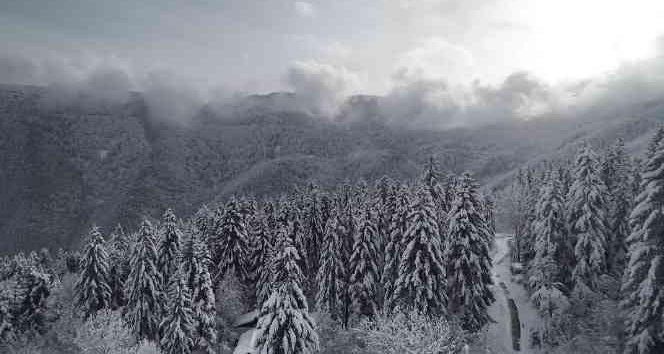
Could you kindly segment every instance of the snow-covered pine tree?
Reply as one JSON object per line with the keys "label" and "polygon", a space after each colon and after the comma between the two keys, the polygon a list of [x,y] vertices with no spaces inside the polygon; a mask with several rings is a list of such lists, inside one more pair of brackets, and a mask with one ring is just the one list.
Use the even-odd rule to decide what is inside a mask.
{"label": "snow-covered pine tree", "polygon": [[422,182],[432,197],[432,200],[438,212],[446,213],[449,209],[449,206],[446,202],[445,190],[440,181],[445,181],[445,176],[441,176],[437,169],[434,157],[432,155],[429,159],[422,178]]}
{"label": "snow-covered pine tree", "polygon": [[[390,200],[393,198],[392,193],[392,181],[387,177],[383,175],[377,182],[374,188],[374,194],[373,198],[377,217],[376,227],[378,232],[375,244],[380,255],[382,254],[389,240],[389,226],[392,215],[392,212],[390,206]],[[383,269],[384,256],[380,258],[377,263],[380,269]]]}
{"label": "snow-covered pine tree", "polygon": [[607,263],[609,272],[618,276],[623,274],[625,261],[626,248],[625,239],[630,234],[629,223],[629,215],[632,204],[632,194],[630,188],[630,161],[625,151],[624,143],[622,139],[618,139],[617,143],[610,148],[603,162],[602,171],[602,179],[607,187],[608,195],[610,199],[610,205],[608,209],[608,218],[609,234],[607,254]]}
{"label": "snow-covered pine tree", "polygon": [[664,125],[659,125],[655,131],[655,132],[648,144],[646,152],[646,159],[649,160],[653,157],[655,153],[658,149],[661,141],[664,140]]}
{"label": "snow-covered pine tree", "polygon": [[160,339],[160,346],[163,354],[190,354],[194,346],[194,324],[190,290],[188,289],[186,278],[182,271],[178,269],[171,277],[171,282],[169,289],[167,309],[166,316],[160,325],[160,331],[162,335]]}
{"label": "snow-covered pine tree", "polygon": [[609,229],[607,225],[606,198],[607,192],[606,187],[600,177],[599,162],[596,153],[587,146],[583,146],[577,156],[574,169],[574,180],[567,197],[567,226],[574,244],[574,252],[576,264],[572,274],[572,280],[575,291],[584,292],[588,290],[596,291],[599,277],[607,272],[607,242]]}
{"label": "snow-covered pine tree", "polygon": [[181,231],[178,226],[178,222],[173,210],[169,208],[165,212],[162,217],[162,223],[160,233],[161,234],[158,252],[157,268],[160,273],[162,284],[162,292],[165,296],[170,286],[170,277],[176,274],[180,266],[181,250]]}
{"label": "snow-covered pine tree", "polygon": [[664,143],[660,143],[647,161],[642,174],[641,187],[642,191],[636,199],[636,205],[630,216],[631,233],[627,240],[629,260],[625,273],[622,288],[624,299],[622,303],[626,316],[626,341],[625,354],[651,354],[664,352],[664,319],[664,237],[664,214],[661,209],[664,204]]}
{"label": "snow-covered pine tree", "polygon": [[247,264],[249,253],[248,232],[244,214],[241,209],[241,205],[233,198],[226,204],[223,214],[215,228],[215,248],[213,257],[217,271],[215,277],[215,281],[220,281],[227,273],[233,273],[241,283],[248,280]]}
{"label": "snow-covered pine tree", "polygon": [[492,284],[491,271],[491,259],[489,253],[489,246],[490,236],[486,222],[479,211],[480,205],[477,183],[467,171],[459,181],[457,189],[457,196],[450,212],[450,220],[449,233],[444,250],[444,261],[447,274],[447,295],[449,299],[449,309],[460,318],[465,329],[471,331],[479,331],[490,319],[486,309],[494,300],[493,294],[488,286]]}
{"label": "snow-covered pine tree", "polygon": [[104,240],[97,227],[93,226],[88,237],[88,242],[84,250],[79,277],[75,287],[77,305],[83,310],[85,318],[95,315],[96,312],[111,305],[111,288],[109,284],[109,258],[104,244]]}
{"label": "snow-covered pine tree", "polygon": [[304,245],[305,251],[302,256],[306,255],[304,262],[305,266],[303,270],[308,281],[308,283],[312,283],[316,276],[319,266],[321,250],[321,246],[324,235],[324,226],[322,219],[320,208],[320,201],[321,193],[315,184],[310,183],[304,191],[301,219],[302,227],[302,234],[306,236],[304,239]]}
{"label": "snow-covered pine tree", "polygon": [[130,272],[127,283],[127,312],[126,317],[130,327],[138,340],[148,339],[153,341],[157,339],[161,313],[160,303],[162,296],[160,292],[161,282],[160,274],[156,266],[157,254],[155,243],[155,235],[152,224],[145,218],[141,225],[137,240],[130,261]]}
{"label": "snow-covered pine tree", "polygon": [[52,281],[51,276],[38,270],[32,265],[23,264],[20,267],[18,274],[15,305],[13,316],[16,325],[15,327],[18,333],[23,333],[30,336],[34,334],[44,334],[47,328],[47,318],[46,314],[47,310],[47,302],[51,292],[51,285]]}
{"label": "snow-covered pine tree", "polygon": [[282,235],[278,241],[278,253],[275,259],[276,269],[274,290],[261,308],[253,343],[259,353],[268,354],[305,354],[317,352],[320,346],[315,328],[315,323],[308,313],[307,302],[300,285],[300,281],[303,277],[302,273],[298,266],[298,254],[290,239]]}
{"label": "snow-covered pine tree", "polygon": [[388,203],[391,217],[389,224],[389,239],[384,252],[384,259],[381,280],[382,289],[384,293],[383,304],[388,304],[394,291],[399,272],[399,264],[402,253],[402,242],[407,226],[407,220],[410,203],[407,188],[394,186]]}
{"label": "snow-covered pine tree", "polygon": [[125,285],[129,274],[130,265],[129,264],[130,248],[129,241],[122,227],[119,224],[111,234],[109,245],[110,243],[109,258],[110,262],[109,279],[109,285],[111,289],[111,308],[116,309],[125,305],[126,301]]}
{"label": "snow-covered pine tree", "polygon": [[197,231],[199,239],[207,244],[209,242],[214,230],[214,215],[212,211],[206,206],[208,205],[203,205],[196,213],[193,221]]}
{"label": "snow-covered pine tree", "polygon": [[439,235],[438,225],[435,215],[433,202],[429,193],[426,189],[420,188],[416,193],[416,199],[409,209],[406,224],[406,229],[400,248],[402,252],[399,263],[398,273],[390,299],[387,305],[391,310],[397,308],[404,311],[415,311],[432,316],[439,316],[447,313],[447,304],[445,270],[442,263],[442,250]]}
{"label": "snow-covered pine tree", "polygon": [[379,281],[380,273],[377,264],[377,260],[379,255],[374,243],[377,236],[377,229],[374,221],[373,212],[367,204],[359,220],[359,226],[356,233],[353,248],[353,252],[350,259],[350,283],[351,299],[354,312],[359,316],[366,316],[371,317],[378,313],[377,288]]}
{"label": "snow-covered pine tree", "polygon": [[11,303],[9,297],[3,296],[5,294],[0,294],[0,347],[2,347],[2,344],[12,341],[15,337],[16,334],[14,326],[14,318],[11,309]]}
{"label": "snow-covered pine tree", "polygon": [[562,301],[565,297],[563,290],[565,281],[562,277],[562,273],[558,265],[564,251],[568,246],[564,214],[564,202],[560,190],[560,184],[555,171],[551,171],[542,189],[538,203],[536,213],[537,217],[535,225],[535,242],[534,247],[535,255],[530,264],[528,284],[533,293],[532,299],[542,312],[550,319],[556,309],[554,303]]}
{"label": "snow-covered pine tree", "polygon": [[250,270],[249,274],[252,282],[257,283],[261,277],[261,270],[263,269],[263,265],[267,263],[272,250],[272,230],[270,230],[268,223],[268,218],[265,213],[265,210],[260,210],[255,214],[250,223],[250,252],[251,250]]}
{"label": "snow-covered pine tree", "polygon": [[344,224],[339,219],[338,213],[334,213],[327,224],[322,246],[320,265],[317,276],[317,280],[318,288],[316,298],[317,308],[328,312],[334,320],[341,320],[342,314],[342,289],[348,285],[345,282],[347,269],[342,254],[342,239],[346,232]]}
{"label": "snow-covered pine tree", "polygon": [[216,315],[215,300],[215,295],[209,270],[210,258],[206,243],[201,240],[198,232],[193,232],[186,246],[183,254],[184,268],[184,275],[187,280],[187,285],[190,290],[191,296],[191,307],[193,311],[193,330],[194,348],[199,349],[204,352],[210,354],[214,352],[213,348],[217,341],[217,334],[215,326]]}

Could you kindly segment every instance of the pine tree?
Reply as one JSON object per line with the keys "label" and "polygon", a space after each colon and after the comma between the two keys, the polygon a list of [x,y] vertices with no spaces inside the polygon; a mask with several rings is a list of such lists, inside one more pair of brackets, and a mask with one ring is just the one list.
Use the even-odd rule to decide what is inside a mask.
{"label": "pine tree", "polygon": [[491,259],[489,255],[489,244],[490,236],[486,222],[479,211],[480,205],[476,182],[469,173],[464,173],[457,188],[457,195],[450,214],[450,232],[445,247],[445,266],[447,273],[447,293],[449,297],[449,309],[460,318],[465,329],[471,331],[477,331],[485,325],[490,319],[487,312],[487,307],[495,300],[489,287],[492,283],[491,271]]}
{"label": "pine tree", "polygon": [[215,296],[209,271],[210,257],[209,252],[205,243],[199,239],[199,234],[195,231],[190,238],[183,254],[184,258],[185,276],[187,280],[187,285],[191,292],[191,307],[193,311],[193,328],[192,332],[194,339],[194,347],[210,354],[214,352],[213,348],[217,340],[217,335],[215,327],[215,318],[216,314],[215,303]]}
{"label": "pine tree", "polygon": [[389,241],[386,246],[384,254],[384,267],[381,276],[381,283],[384,294],[383,303],[387,305],[394,291],[399,272],[399,263],[402,253],[402,242],[407,226],[408,208],[410,203],[407,192],[404,188],[400,188],[394,187],[392,195],[389,201],[389,206],[391,217],[389,225]]}
{"label": "pine tree", "polygon": [[426,167],[422,180],[423,183],[426,187],[431,196],[437,212],[445,213],[449,210],[449,206],[446,201],[445,191],[440,181],[445,179],[437,170],[434,158],[435,157],[431,156]]}
{"label": "pine tree", "polygon": [[104,239],[95,225],[90,232],[88,239],[88,243],[85,248],[81,265],[81,272],[76,287],[77,305],[82,308],[86,318],[91,316],[101,309],[110,307],[111,303],[111,288],[109,284],[109,258],[104,245]]}
{"label": "pine tree", "polygon": [[434,212],[434,206],[428,191],[421,189],[417,191],[417,199],[410,208],[406,223],[407,228],[403,237],[401,246],[402,254],[400,258],[398,274],[388,305],[391,309],[397,307],[402,310],[415,311],[432,316],[446,315],[447,297],[445,293],[446,285],[445,272],[442,262],[442,252],[440,243],[438,226]]}
{"label": "pine tree", "polygon": [[532,298],[537,306],[550,318],[554,309],[551,299],[558,299],[564,296],[562,291],[564,282],[561,271],[558,264],[567,245],[565,230],[564,205],[557,176],[551,172],[541,192],[536,211],[537,219],[535,226],[535,255],[531,263],[529,273],[529,286],[534,293]]}
{"label": "pine tree", "polygon": [[162,283],[159,272],[156,265],[157,259],[154,230],[149,221],[143,220],[130,262],[130,272],[127,283],[128,299],[126,316],[130,327],[139,340],[155,340],[158,336],[160,309],[160,303],[163,299],[160,288]]}
{"label": "pine tree", "polygon": [[159,245],[157,267],[161,277],[162,283],[162,292],[166,294],[170,285],[170,277],[176,273],[180,265],[181,251],[181,232],[178,225],[177,219],[172,209],[168,208],[162,217],[161,242]]}
{"label": "pine tree", "polygon": [[630,172],[629,159],[625,151],[624,143],[622,139],[618,139],[616,145],[610,148],[606,157],[603,162],[602,171],[602,178],[609,192],[610,205],[608,209],[608,217],[609,235],[607,254],[608,270],[614,274],[622,274],[624,270],[626,248],[625,239],[630,234],[629,225],[629,214],[632,203],[632,199],[630,187]]}
{"label": "pine tree", "polygon": [[646,159],[649,160],[652,158],[657,151],[662,140],[664,140],[664,125],[659,125],[656,130],[647,147],[646,154]]}
{"label": "pine tree", "polygon": [[18,276],[16,294],[16,304],[12,316],[16,322],[16,328],[17,332],[32,335],[36,333],[41,334],[45,334],[47,327],[47,318],[46,314],[47,310],[47,302],[51,292],[51,285],[52,281],[51,276],[38,270],[32,265],[21,265]]}
{"label": "pine tree", "polygon": [[184,274],[178,270],[173,274],[168,297],[167,316],[160,324],[162,336],[160,339],[160,346],[164,354],[188,354],[192,351],[194,344],[193,334],[194,330],[194,325],[190,291],[188,287]]}
{"label": "pine tree", "polygon": [[130,250],[129,240],[128,240],[120,224],[111,235],[109,245],[110,243],[109,259],[110,263],[109,276],[109,285],[111,289],[111,308],[116,309],[125,305],[126,301],[125,285],[129,274],[130,266],[129,262]]}
{"label": "pine tree", "polygon": [[350,281],[351,300],[353,306],[354,312],[360,316],[372,316],[378,313],[377,292],[377,286],[380,274],[377,264],[378,254],[374,241],[377,236],[377,229],[373,221],[373,213],[369,207],[365,205],[365,210],[361,217],[353,246],[353,252],[350,259],[350,270],[351,274]]}
{"label": "pine tree", "polygon": [[606,215],[606,187],[600,178],[598,157],[589,147],[585,146],[581,150],[576,159],[574,173],[574,181],[570,189],[567,199],[567,206],[568,214],[567,223],[571,236],[575,243],[574,252],[576,264],[572,274],[572,280],[576,291],[596,290],[599,277],[607,272],[607,237],[608,231]]}
{"label": "pine tree", "polygon": [[3,343],[12,342],[16,334],[14,326],[14,322],[15,320],[11,311],[10,299],[0,294],[0,348]]}
{"label": "pine tree", "polygon": [[664,143],[660,143],[646,163],[642,176],[641,186],[642,192],[638,195],[635,207],[630,216],[630,224],[632,231],[627,240],[629,247],[629,260],[625,273],[622,290],[625,295],[622,305],[626,311],[626,344],[625,353],[632,354],[644,354],[659,353],[664,351],[664,320],[664,240],[662,236],[664,232],[664,215],[661,210],[664,205]]}
{"label": "pine tree", "polygon": [[226,205],[223,214],[215,228],[215,246],[214,259],[218,273],[216,276],[218,282],[227,274],[232,273],[237,276],[239,281],[244,282],[248,281],[247,262],[249,254],[248,233],[245,217],[241,209],[241,207],[235,199],[231,199]]}
{"label": "pine tree", "polygon": [[318,337],[316,333],[314,321],[308,314],[306,299],[300,286],[300,282],[303,276],[298,266],[299,256],[290,239],[286,237],[280,237],[279,243],[279,252],[275,260],[277,272],[275,276],[275,286],[274,290],[261,309],[256,331],[254,335],[254,344],[259,353],[270,354],[300,354],[313,353],[319,349]]}
{"label": "pine tree", "polygon": [[344,280],[346,279],[346,266],[343,261],[342,248],[342,239],[346,232],[344,224],[340,220],[336,212],[330,219],[328,223],[323,241],[320,265],[317,276],[318,291],[316,297],[317,308],[329,312],[333,319],[341,320],[342,312],[342,289],[347,285]]}

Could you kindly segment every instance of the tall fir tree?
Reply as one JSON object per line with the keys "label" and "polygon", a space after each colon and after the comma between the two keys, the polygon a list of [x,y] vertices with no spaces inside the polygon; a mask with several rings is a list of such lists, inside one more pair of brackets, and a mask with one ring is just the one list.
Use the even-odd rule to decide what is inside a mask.
{"label": "tall fir tree", "polygon": [[303,275],[298,265],[299,256],[290,238],[281,236],[278,241],[278,253],[275,259],[276,269],[274,290],[270,296],[263,305],[260,311],[259,318],[253,342],[259,353],[270,354],[306,354],[318,351],[319,347],[319,342],[315,327],[315,323],[308,313],[307,302],[300,285]]}
{"label": "tall fir tree", "polygon": [[340,320],[342,316],[342,289],[348,285],[345,282],[345,273],[347,272],[342,253],[342,238],[346,233],[344,224],[340,220],[336,212],[330,219],[328,223],[323,241],[320,264],[317,276],[317,280],[318,288],[316,298],[317,308],[329,312],[333,319]]}
{"label": "tall fir tree", "polygon": [[626,255],[626,245],[625,240],[630,233],[629,224],[629,215],[632,204],[632,194],[630,186],[631,180],[630,172],[631,168],[629,158],[626,153],[624,143],[622,139],[618,139],[617,143],[609,149],[602,166],[602,178],[608,190],[608,198],[610,201],[607,220],[609,229],[607,244],[607,264],[609,273],[619,276],[624,272],[625,259]]}
{"label": "tall fir tree", "polygon": [[491,272],[491,259],[489,253],[490,234],[486,222],[480,212],[480,203],[477,184],[472,176],[468,173],[464,173],[458,184],[455,201],[450,212],[450,227],[444,253],[445,267],[447,274],[447,292],[449,299],[449,309],[461,319],[463,327],[470,331],[478,331],[490,320],[487,310],[490,304],[494,301],[494,296],[489,287],[492,283]]}
{"label": "tall fir tree", "polygon": [[109,242],[110,246],[109,257],[110,264],[109,277],[109,285],[111,289],[111,308],[116,309],[125,306],[126,302],[126,298],[125,287],[129,273],[130,267],[129,257],[130,255],[130,246],[129,241],[122,227],[118,225],[111,235]]}
{"label": "tall fir tree", "polygon": [[130,272],[127,283],[127,312],[126,317],[130,327],[138,340],[149,339],[147,340],[157,340],[161,313],[160,301],[164,301],[160,290],[162,281],[156,265],[157,259],[157,253],[155,243],[155,235],[152,224],[146,218],[141,224],[137,242],[134,247],[130,262]]}
{"label": "tall fir tree", "polygon": [[210,263],[210,257],[206,243],[201,240],[199,232],[192,232],[184,252],[184,272],[191,295],[191,306],[193,313],[193,326],[192,333],[194,341],[194,348],[198,349],[206,353],[210,354],[214,353],[214,346],[217,342],[215,296],[209,269]]}
{"label": "tall fir tree", "polygon": [[384,293],[383,304],[388,304],[395,288],[395,284],[399,274],[399,264],[402,253],[402,247],[404,235],[407,228],[408,213],[410,203],[408,194],[406,188],[400,188],[395,186],[389,201],[389,207],[391,216],[389,226],[389,239],[384,252],[384,259],[381,280],[382,289]]}
{"label": "tall fir tree", "polygon": [[233,198],[226,204],[222,215],[215,228],[215,238],[214,260],[217,270],[216,281],[220,281],[224,276],[230,273],[237,277],[240,282],[247,282],[249,275],[247,271],[247,262],[249,258],[248,228],[246,222],[245,213],[238,201]]}
{"label": "tall fir tree", "polygon": [[83,311],[86,318],[95,315],[99,310],[110,307],[111,303],[111,288],[109,284],[109,258],[104,244],[104,240],[97,227],[93,226],[88,236],[88,242],[85,248],[81,264],[81,271],[75,287],[77,300],[77,304]]}
{"label": "tall fir tree", "polygon": [[564,210],[564,202],[561,194],[559,180],[552,170],[542,189],[536,210],[537,220],[535,226],[535,242],[534,247],[535,255],[530,264],[528,285],[533,292],[534,303],[551,318],[553,309],[550,299],[562,298],[565,283],[564,274],[560,268],[559,263],[565,250],[568,246],[565,223]]}
{"label": "tall fir tree", "polygon": [[194,346],[194,324],[190,290],[188,289],[186,278],[181,270],[177,270],[171,277],[171,282],[169,289],[167,309],[166,316],[160,324],[162,335],[160,339],[160,346],[163,354],[187,354],[191,353]]}
{"label": "tall fir tree", "polygon": [[361,216],[356,234],[352,253],[349,264],[351,273],[350,282],[351,299],[354,312],[359,316],[364,316],[371,317],[378,313],[377,286],[379,282],[380,272],[377,264],[378,252],[374,243],[378,233],[374,221],[373,212],[368,205],[365,209]]}
{"label": "tall fir tree", "polygon": [[630,224],[632,231],[627,240],[629,247],[629,261],[626,268],[622,289],[624,296],[622,305],[626,311],[626,339],[625,354],[651,354],[664,352],[664,237],[664,215],[661,210],[664,205],[664,143],[660,143],[647,161],[642,174],[641,187],[642,191],[636,199],[636,205],[630,216]]}
{"label": "tall fir tree", "polygon": [[162,287],[162,293],[167,294],[171,282],[170,278],[177,273],[180,265],[182,232],[178,226],[178,222],[174,212],[169,207],[162,216],[162,223],[160,233],[160,241],[158,252],[157,268],[161,275]]}
{"label": "tall fir tree", "polygon": [[390,309],[398,308],[407,311],[412,310],[432,316],[446,315],[447,298],[445,291],[446,287],[445,270],[442,263],[442,251],[439,236],[438,226],[434,211],[435,207],[428,191],[421,189],[417,191],[417,198],[410,208],[406,222],[406,230],[400,247],[403,253],[400,258],[398,273],[388,305]]}
{"label": "tall fir tree", "polygon": [[17,332],[26,334],[31,337],[36,334],[44,334],[47,329],[47,311],[48,299],[51,293],[51,289],[52,279],[50,275],[40,271],[33,266],[24,264],[19,267],[16,292],[16,306],[14,307],[12,316],[15,320],[15,327]]}
{"label": "tall fir tree", "polygon": [[607,267],[608,237],[609,229],[607,225],[606,199],[607,193],[606,187],[600,177],[598,155],[587,146],[583,146],[576,158],[574,170],[574,181],[570,189],[567,199],[567,223],[569,232],[574,243],[574,252],[576,264],[572,273],[572,280],[575,291],[587,292],[597,290],[598,282],[600,276],[607,273]]}

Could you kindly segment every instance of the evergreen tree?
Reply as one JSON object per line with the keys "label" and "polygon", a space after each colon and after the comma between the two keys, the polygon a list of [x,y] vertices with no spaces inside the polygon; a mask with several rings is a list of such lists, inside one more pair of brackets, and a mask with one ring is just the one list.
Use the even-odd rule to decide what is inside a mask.
{"label": "evergreen tree", "polygon": [[529,287],[534,291],[533,300],[542,311],[550,311],[546,314],[551,318],[554,309],[549,300],[553,298],[561,298],[564,281],[558,263],[563,258],[562,254],[567,246],[565,230],[564,207],[558,179],[556,175],[551,175],[542,190],[537,206],[537,221],[535,227],[535,256],[531,262],[529,274]]}
{"label": "evergreen tree", "polygon": [[161,240],[158,251],[158,258],[157,265],[162,281],[162,292],[166,294],[170,285],[170,277],[176,274],[180,265],[181,251],[181,232],[178,226],[177,219],[172,209],[168,208],[162,217]]}
{"label": "evergreen tree", "polygon": [[24,333],[31,335],[36,333],[41,334],[45,334],[47,327],[47,302],[51,292],[51,276],[36,269],[31,265],[22,265],[19,271],[16,294],[17,305],[14,310],[12,316],[16,322],[16,329],[18,333]]}
{"label": "evergreen tree", "polygon": [[193,232],[185,249],[184,258],[185,276],[187,280],[187,285],[191,293],[191,307],[193,311],[193,326],[192,333],[194,337],[194,347],[210,354],[214,352],[213,348],[217,340],[217,335],[215,327],[215,319],[216,315],[215,302],[215,296],[209,271],[210,257],[207,246],[199,237],[199,233]]}
{"label": "evergreen tree", "polygon": [[464,328],[471,331],[477,331],[485,325],[490,319],[487,312],[487,307],[495,300],[489,287],[492,283],[491,271],[491,259],[489,255],[489,246],[490,236],[486,222],[479,211],[480,205],[477,185],[473,177],[465,172],[458,185],[457,195],[450,214],[450,232],[445,247],[445,263],[447,274],[447,292],[449,299],[449,309],[461,319]]}
{"label": "evergreen tree", "polygon": [[437,170],[434,158],[435,157],[431,156],[426,167],[422,180],[423,184],[427,189],[431,196],[437,212],[445,213],[449,210],[449,206],[446,202],[446,198],[445,191],[440,181],[445,179]]}
{"label": "evergreen tree", "polygon": [[374,241],[377,236],[377,229],[373,221],[373,213],[369,207],[365,205],[365,210],[361,217],[353,246],[353,252],[350,259],[350,269],[351,275],[350,280],[351,300],[355,313],[361,316],[372,316],[378,313],[377,292],[376,290],[380,275],[377,264],[378,254]]}
{"label": "evergreen tree", "polygon": [[329,312],[333,319],[337,320],[341,319],[342,307],[342,289],[348,285],[344,282],[346,270],[346,266],[343,261],[342,248],[342,239],[346,232],[344,224],[340,220],[336,212],[330,219],[328,223],[323,241],[320,265],[317,276],[318,291],[316,297],[317,308]]}
{"label": "evergreen tree", "polygon": [[389,308],[397,307],[402,310],[412,310],[432,316],[436,316],[446,314],[447,298],[445,294],[446,285],[445,272],[442,263],[442,252],[440,243],[438,226],[434,212],[434,206],[429,193],[425,190],[418,190],[417,199],[411,207],[407,217],[407,228],[402,240],[401,249],[403,253],[400,258],[398,275],[394,285],[394,289],[388,304]]}
{"label": "evergreen tree", "polygon": [[244,213],[241,207],[235,199],[231,199],[226,205],[223,215],[220,219],[215,229],[215,254],[214,259],[218,273],[216,277],[219,282],[227,273],[234,273],[239,281],[244,282],[248,281],[247,262],[249,256],[248,232]]}
{"label": "evergreen tree", "polygon": [[109,307],[111,303],[111,288],[109,284],[109,258],[104,245],[104,239],[95,225],[90,232],[88,239],[88,243],[85,248],[81,265],[81,272],[76,287],[77,305],[83,309],[86,318],[91,316],[101,309]]}
{"label": "evergreen tree", "polygon": [[275,259],[277,273],[275,277],[275,286],[272,293],[260,310],[260,315],[254,339],[254,344],[259,353],[270,354],[303,354],[316,352],[319,348],[318,337],[316,333],[313,319],[308,315],[307,302],[300,286],[300,282],[303,276],[298,266],[299,256],[290,239],[286,237],[280,237],[279,243],[279,252]]}
{"label": "evergreen tree", "polygon": [[627,240],[629,247],[629,260],[626,270],[622,290],[625,295],[622,304],[626,311],[626,344],[625,353],[632,354],[652,354],[664,351],[664,240],[664,215],[661,210],[664,205],[664,143],[660,143],[647,162],[642,175],[641,186],[642,192],[638,195],[635,207],[630,216],[630,224],[632,231]]}
{"label": "evergreen tree", "polygon": [[661,141],[664,140],[664,125],[659,125],[656,130],[647,147],[646,154],[646,159],[649,160],[652,158],[658,149]]}
{"label": "evergreen tree", "polygon": [[393,192],[389,201],[389,206],[391,218],[389,225],[389,241],[386,246],[384,253],[384,267],[381,276],[381,283],[384,293],[383,304],[388,303],[394,291],[399,272],[399,263],[402,253],[402,241],[407,227],[408,209],[410,203],[405,188],[400,188],[394,187]]}
{"label": "evergreen tree", "polygon": [[619,139],[615,146],[610,148],[602,166],[602,178],[609,192],[610,205],[608,209],[608,217],[607,221],[609,226],[607,255],[608,269],[612,274],[622,274],[624,269],[626,250],[625,238],[630,234],[629,225],[629,214],[632,203],[632,194],[630,188],[630,172],[629,159],[626,153],[623,140]]}
{"label": "evergreen tree", "polygon": [[161,323],[161,331],[160,346],[164,354],[188,354],[192,351],[194,344],[193,334],[194,330],[194,324],[190,292],[184,275],[178,270],[171,278],[171,283],[169,292],[166,318]]}
{"label": "evergreen tree", "polygon": [[567,201],[567,207],[568,213],[567,224],[572,238],[575,242],[574,252],[576,264],[572,274],[572,280],[576,291],[597,290],[598,280],[601,275],[607,273],[607,237],[608,231],[606,215],[606,187],[600,178],[598,157],[589,147],[585,146],[581,150],[576,159],[574,173],[574,181],[570,189]]}
{"label": "evergreen tree", "polygon": [[160,302],[163,298],[160,292],[161,281],[160,274],[156,266],[157,258],[155,243],[155,237],[152,225],[145,219],[141,225],[138,237],[130,261],[130,272],[127,283],[128,299],[126,316],[130,327],[139,340],[155,340],[158,336],[160,309]]}
{"label": "evergreen tree", "polygon": [[3,343],[11,342],[14,339],[16,334],[14,326],[14,318],[12,312],[11,313],[10,299],[0,294],[0,348]]}
{"label": "evergreen tree", "polygon": [[130,266],[129,262],[130,250],[129,240],[128,240],[120,224],[111,235],[109,245],[110,243],[109,262],[110,260],[109,281],[109,285],[111,289],[111,308],[116,309],[125,305],[126,301],[125,285],[129,274]]}

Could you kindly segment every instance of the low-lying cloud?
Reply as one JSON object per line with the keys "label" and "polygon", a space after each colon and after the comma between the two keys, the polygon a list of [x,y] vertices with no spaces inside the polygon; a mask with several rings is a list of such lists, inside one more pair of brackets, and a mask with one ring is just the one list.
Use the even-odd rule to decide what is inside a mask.
{"label": "low-lying cloud", "polygon": [[356,93],[361,89],[363,80],[360,75],[340,66],[335,66],[314,61],[309,61],[305,62],[296,62],[289,68],[285,77],[286,82],[294,91],[296,95],[299,107],[311,114],[332,117],[338,113],[341,105],[349,95]]}

